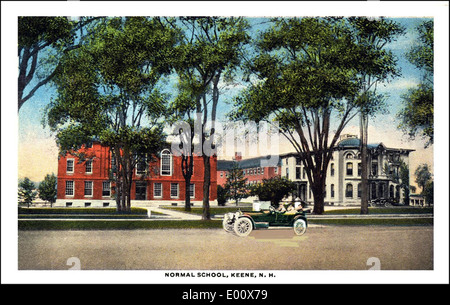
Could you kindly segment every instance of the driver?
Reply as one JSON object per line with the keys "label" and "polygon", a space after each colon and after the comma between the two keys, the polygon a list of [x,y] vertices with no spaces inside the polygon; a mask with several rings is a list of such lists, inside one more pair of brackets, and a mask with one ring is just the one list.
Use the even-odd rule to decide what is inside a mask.
{"label": "driver", "polygon": [[279,203],[279,205],[277,209],[278,212],[286,212],[286,209],[282,203]]}

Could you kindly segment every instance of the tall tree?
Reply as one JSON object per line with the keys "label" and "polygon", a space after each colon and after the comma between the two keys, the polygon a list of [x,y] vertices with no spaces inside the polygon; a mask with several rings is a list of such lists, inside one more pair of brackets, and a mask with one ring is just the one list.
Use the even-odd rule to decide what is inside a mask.
{"label": "tall tree", "polygon": [[114,177],[117,208],[121,211],[130,211],[130,196],[134,169],[138,163],[145,162],[147,166],[153,156],[157,155],[165,143],[165,138],[161,116],[165,113],[166,99],[157,85],[162,75],[170,73],[171,69],[170,61],[173,48],[177,41],[175,33],[157,18],[129,17],[131,18],[110,18],[96,27],[94,37],[82,47],[65,55],[61,62],[58,71],[53,80],[57,88],[57,98],[51,101],[47,110],[46,121],[55,134],[61,153],[77,151],[81,146],[95,138],[110,149],[116,168]]}
{"label": "tall tree", "polygon": [[59,63],[60,58],[66,53],[78,47],[83,41],[82,37],[87,33],[86,27],[97,18],[87,18],[83,17],[76,21],[72,21],[65,17],[18,17],[18,48],[19,64],[18,87],[18,111],[22,105],[34,95],[37,90],[48,83],[54,76]]}
{"label": "tall tree", "polygon": [[35,190],[35,184],[27,177],[24,178],[24,179],[20,181],[18,186],[19,188],[18,193],[19,199],[20,199],[25,203],[27,204],[27,208],[37,196],[37,192]]}
{"label": "tall tree", "polygon": [[56,202],[57,196],[57,178],[54,173],[50,174],[47,174],[42,182],[40,183],[38,188],[39,196],[42,199],[49,202],[51,206]]}
{"label": "tall tree", "polygon": [[[258,80],[238,97],[235,102],[236,108],[231,114],[231,118],[257,121],[266,120],[270,121],[275,120],[279,123],[280,131],[292,144],[305,167],[314,198],[314,213],[323,214],[326,171],[335,145],[343,129],[351,119],[357,115],[358,108],[363,101],[354,98],[360,87],[356,81],[357,73],[361,73],[357,64],[359,57],[359,49],[344,21],[340,19],[320,18],[286,18],[274,20],[274,26],[262,34],[257,44],[259,52],[249,69],[258,76]],[[333,124],[334,136],[330,133]],[[337,119],[337,123],[333,123],[332,119]]]}
{"label": "tall tree", "polygon": [[432,180],[432,175],[429,168],[428,164],[422,164],[418,166],[415,171],[416,180],[415,180],[418,185],[418,186],[422,188],[422,194],[428,182]]}
{"label": "tall tree", "polygon": [[406,58],[419,69],[423,72],[422,80],[415,88],[411,88],[402,96],[403,100],[403,107],[397,115],[400,121],[399,127],[412,139],[420,135],[426,140],[425,147],[426,148],[433,144],[434,138],[434,121],[433,117],[434,113],[434,91],[433,87],[434,81],[433,67],[434,57],[434,24],[432,20],[420,24],[417,29],[419,35],[418,44],[410,49],[406,54]]}
{"label": "tall tree", "polygon": [[227,18],[215,17],[183,17],[176,20],[169,20],[173,27],[182,29],[184,38],[178,54],[178,62],[176,68],[178,75],[186,87],[190,101],[190,106],[184,109],[194,110],[198,114],[194,118],[198,121],[200,134],[197,144],[194,148],[194,154],[201,154],[203,159],[204,171],[203,196],[203,210],[202,219],[207,220],[211,219],[209,205],[211,172],[210,159],[215,150],[214,138],[217,109],[220,94],[219,89],[219,83],[224,75],[229,75],[240,63],[242,56],[241,47],[250,40],[247,32],[248,24],[244,18],[231,17]]}
{"label": "tall tree", "polygon": [[368,156],[367,152],[368,132],[368,125],[369,117],[381,110],[384,105],[382,102],[383,96],[376,93],[377,85],[400,75],[395,63],[396,61],[392,52],[386,50],[386,45],[394,40],[400,35],[404,33],[404,28],[395,22],[384,18],[371,19],[363,17],[349,18],[349,25],[354,34],[354,38],[358,47],[359,66],[358,81],[360,86],[360,90],[355,98],[361,100],[360,107],[361,175],[361,214],[368,214]]}
{"label": "tall tree", "polygon": [[233,199],[237,206],[240,200],[249,196],[248,189],[246,185],[247,178],[245,178],[243,170],[239,166],[237,162],[234,162],[232,168],[227,171],[227,177],[225,187],[227,194],[227,198]]}

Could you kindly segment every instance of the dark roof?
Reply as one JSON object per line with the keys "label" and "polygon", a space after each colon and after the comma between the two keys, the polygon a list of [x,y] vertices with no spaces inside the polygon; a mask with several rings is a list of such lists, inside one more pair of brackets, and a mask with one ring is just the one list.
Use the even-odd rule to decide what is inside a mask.
{"label": "dark roof", "polygon": [[356,138],[350,138],[342,140],[336,145],[339,147],[359,147],[360,145],[360,139]]}
{"label": "dark roof", "polygon": [[[337,147],[360,147],[360,143],[361,143],[360,139],[356,138],[349,138],[347,139],[341,140],[337,145]],[[371,144],[367,144],[367,147],[370,149],[376,148],[384,144],[380,143],[373,143]]]}
{"label": "dark roof", "polygon": [[[217,170],[220,171],[224,171],[228,170],[232,168],[234,163],[237,162],[239,167],[240,168],[244,169],[251,168],[262,167],[261,165],[261,161],[266,160],[264,159],[268,160],[272,157],[270,155],[268,156],[258,157],[254,158],[244,159],[238,161],[232,160],[218,160],[217,163]],[[278,158],[277,165],[278,166],[282,165],[281,164],[281,158]]]}

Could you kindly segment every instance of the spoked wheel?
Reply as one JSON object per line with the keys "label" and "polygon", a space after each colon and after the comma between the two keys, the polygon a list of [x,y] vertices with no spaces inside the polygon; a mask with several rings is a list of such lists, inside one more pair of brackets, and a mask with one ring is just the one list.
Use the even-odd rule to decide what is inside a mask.
{"label": "spoked wheel", "polygon": [[228,233],[233,233],[234,231],[234,224],[229,222],[228,219],[224,219],[223,222],[223,229]]}
{"label": "spoked wheel", "polygon": [[307,227],[307,224],[305,220],[300,218],[301,219],[298,219],[294,222],[293,227],[295,234],[301,236],[299,235],[303,235],[306,231]]}
{"label": "spoked wheel", "polygon": [[241,237],[243,237],[248,236],[251,232],[253,228],[253,226],[251,220],[245,217],[241,218],[239,218],[234,224],[234,230],[235,234]]}

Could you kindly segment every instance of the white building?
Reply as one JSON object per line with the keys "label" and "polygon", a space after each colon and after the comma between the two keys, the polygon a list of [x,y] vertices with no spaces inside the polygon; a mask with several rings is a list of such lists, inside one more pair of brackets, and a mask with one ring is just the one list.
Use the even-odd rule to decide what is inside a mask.
{"label": "white building", "polygon": [[[343,135],[334,149],[333,154],[328,166],[326,182],[325,197],[325,205],[360,205],[361,189],[361,170],[360,141],[356,136],[350,135]],[[382,143],[376,144],[368,144],[368,166],[369,200],[380,198],[387,199],[394,199],[399,202],[403,202],[403,192],[400,187],[398,177],[401,161],[405,162],[409,167],[409,153],[414,150],[409,149],[393,148],[388,148]],[[281,175],[297,183],[297,192],[296,196],[305,201],[312,204],[314,200],[305,169],[297,153],[288,153],[281,156]]]}

